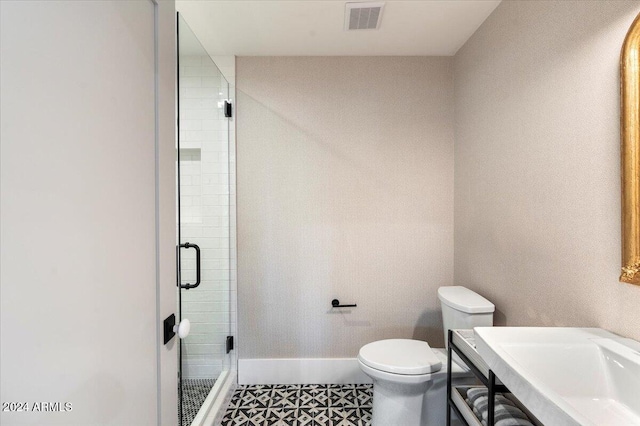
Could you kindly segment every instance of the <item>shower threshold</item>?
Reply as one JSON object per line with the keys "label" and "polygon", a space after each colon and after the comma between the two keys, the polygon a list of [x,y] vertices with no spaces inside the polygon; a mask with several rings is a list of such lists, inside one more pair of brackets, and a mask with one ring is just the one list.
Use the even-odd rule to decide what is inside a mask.
{"label": "shower threshold", "polygon": [[[212,426],[222,419],[227,400],[231,396],[233,384],[232,375],[227,371],[223,371],[217,379],[186,379],[183,389],[183,426]],[[194,387],[192,393],[187,392],[187,386],[195,384],[198,387]],[[192,404],[194,403],[200,405],[191,406],[194,410],[189,410],[186,404]],[[191,394],[195,397],[191,400]],[[189,411],[192,414],[188,417]]]}

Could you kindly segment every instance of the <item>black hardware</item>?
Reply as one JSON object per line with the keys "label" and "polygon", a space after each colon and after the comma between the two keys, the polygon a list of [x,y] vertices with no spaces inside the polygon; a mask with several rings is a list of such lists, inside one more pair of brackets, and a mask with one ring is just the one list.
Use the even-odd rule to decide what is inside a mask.
{"label": "black hardware", "polygon": [[[451,408],[454,408],[458,417],[461,418],[463,417],[455,404],[451,404],[452,398],[451,396],[452,380],[451,381],[452,376],[451,372],[452,366],[452,346],[450,343],[447,348],[447,380],[446,385],[447,399],[446,426],[451,426]],[[451,342],[452,340],[452,331],[450,328],[448,331],[448,341]]]}
{"label": "black hardware", "polygon": [[234,349],[234,337],[232,336],[227,336],[226,341],[226,352],[227,354],[232,350]]}
{"label": "black hardware", "polygon": [[196,250],[196,281],[193,285],[188,283],[184,284],[179,283],[180,288],[188,289],[195,288],[199,286],[201,281],[201,258],[200,249],[198,245],[187,242],[178,246],[178,251],[181,247],[187,249],[192,248]]}
{"label": "black hardware", "polygon": [[225,100],[224,103],[224,116],[228,118],[232,117],[232,104],[228,101]]}
{"label": "black hardware", "polygon": [[174,328],[176,319],[175,314],[171,314],[170,316],[166,318],[163,322],[164,326],[164,344],[166,345],[175,335]]}
{"label": "black hardware", "polygon": [[488,403],[488,414],[487,425],[494,426],[495,408],[495,386],[496,388],[495,379],[495,375],[492,370],[489,370],[489,374],[488,395],[489,396]]}
{"label": "black hardware", "polygon": [[[180,118],[180,96],[176,96],[176,132],[177,144],[176,157],[177,189],[177,242],[181,241],[181,222],[180,169],[180,149],[181,145]],[[176,74],[176,93],[181,93],[181,71],[180,62],[180,14],[176,12],[175,42],[177,48],[174,50],[176,62],[175,68]],[[183,426],[183,388],[181,378],[180,368],[178,368],[178,425]],[[180,257],[179,246],[176,249],[176,281],[178,288],[181,284],[180,265]],[[181,318],[182,300],[182,292],[178,291],[178,314]],[[178,366],[182,366],[182,345],[178,342]],[[165,324],[165,345],[167,341],[167,330]],[[173,320],[175,325],[175,314]],[[173,333],[173,326],[171,330]]]}
{"label": "black hardware", "polygon": [[357,307],[357,304],[349,304],[341,305],[338,299],[333,299],[331,303],[333,308],[352,307]]}
{"label": "black hardware", "polygon": [[[453,329],[448,331],[448,341],[447,378],[447,417],[446,426],[451,426],[451,412],[452,408],[460,420],[464,419],[463,415],[456,405],[452,397],[452,359],[453,353],[457,354],[476,377],[488,390],[488,417],[487,425],[492,426],[494,425],[495,394],[509,392],[508,388],[505,385],[496,383],[496,377],[493,371],[489,370],[487,378],[456,345],[453,340]],[[462,424],[468,424],[465,420]]]}
{"label": "black hardware", "polygon": [[[451,348],[461,359],[467,366],[471,371],[482,383],[485,387],[489,388],[490,384],[490,379],[484,376],[484,375],[478,368],[455,344],[452,339],[448,341]],[[499,385],[494,383],[494,388],[495,392],[499,392],[503,393],[508,391],[507,387],[503,385]],[[452,336],[453,330],[449,330]]]}

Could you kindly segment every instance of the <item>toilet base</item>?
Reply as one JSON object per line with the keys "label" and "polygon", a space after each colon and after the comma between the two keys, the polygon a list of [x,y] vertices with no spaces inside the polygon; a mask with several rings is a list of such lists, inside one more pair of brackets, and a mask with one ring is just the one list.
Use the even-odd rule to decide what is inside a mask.
{"label": "toilet base", "polygon": [[[421,388],[407,389],[407,385],[381,381],[374,379],[372,421],[371,426],[442,426],[446,424],[446,412],[448,408],[446,398],[446,377],[437,377],[431,381],[421,384]],[[454,378],[454,386],[469,385],[478,385],[477,379],[473,376]],[[454,412],[452,412],[451,426],[461,426],[465,424],[458,419]]]}
{"label": "toilet base", "polygon": [[[370,368],[359,360],[360,369],[373,380],[373,395],[372,426],[442,426],[446,424],[447,402],[446,390],[447,386],[447,351],[438,347],[434,351],[444,366],[438,371],[427,375],[415,376],[397,375]],[[453,363],[452,384],[455,386],[479,384],[474,375]],[[458,426],[463,425],[452,412],[452,426]]]}
{"label": "toilet base", "polygon": [[372,426],[390,426],[394,425],[403,426],[420,426],[425,424],[423,409],[425,395],[432,382],[427,382],[415,384],[400,384],[383,380],[374,379],[373,394]]}

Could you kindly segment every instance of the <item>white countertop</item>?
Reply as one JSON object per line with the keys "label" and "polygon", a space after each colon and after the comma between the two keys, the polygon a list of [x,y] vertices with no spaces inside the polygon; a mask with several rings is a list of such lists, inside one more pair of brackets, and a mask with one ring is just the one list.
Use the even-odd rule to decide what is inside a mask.
{"label": "white countertop", "polygon": [[524,405],[545,425],[556,426],[573,425],[596,426],[625,426],[640,425],[640,343],[597,328],[523,327],[475,327],[477,350],[495,374]]}

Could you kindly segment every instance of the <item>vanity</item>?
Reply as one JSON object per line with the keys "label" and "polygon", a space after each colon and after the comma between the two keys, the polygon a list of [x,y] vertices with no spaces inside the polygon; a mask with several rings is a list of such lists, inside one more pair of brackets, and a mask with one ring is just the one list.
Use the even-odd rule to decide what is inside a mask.
{"label": "vanity", "polygon": [[[474,331],[474,342],[480,361],[484,364],[489,387],[493,384],[496,389],[509,392],[536,421],[545,425],[562,426],[625,426],[640,425],[640,343],[597,328],[515,327],[476,327]],[[467,357],[471,363],[475,361]]]}
{"label": "vanity", "polygon": [[447,375],[447,415],[446,426],[457,425],[452,418],[452,413],[455,413],[458,419],[467,426],[477,426],[503,424],[505,415],[517,422],[508,424],[527,426],[542,426],[541,422],[515,397],[505,385],[498,380],[495,374],[477,351],[475,333],[472,329],[458,329],[448,331],[448,371],[451,371],[451,364],[455,361],[458,365],[465,366],[473,373],[479,383],[478,385],[453,385],[451,374]]}

